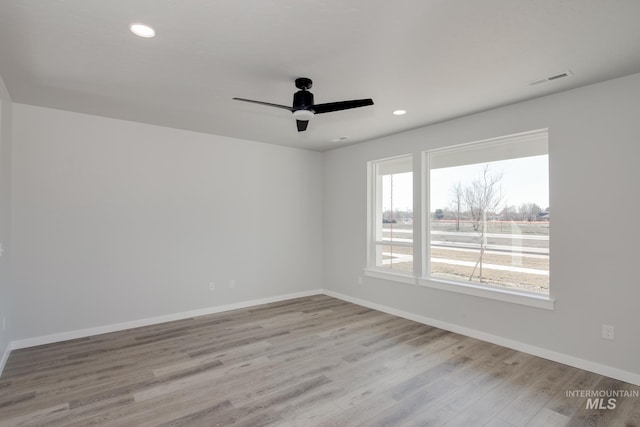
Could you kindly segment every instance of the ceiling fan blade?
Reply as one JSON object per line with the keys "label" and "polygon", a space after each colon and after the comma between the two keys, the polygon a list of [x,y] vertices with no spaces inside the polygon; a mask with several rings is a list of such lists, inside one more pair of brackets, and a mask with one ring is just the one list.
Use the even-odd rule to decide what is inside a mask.
{"label": "ceiling fan blade", "polygon": [[320,114],[330,112],[343,110],[361,107],[372,105],[374,104],[372,99],[362,99],[358,100],[354,100],[335,102],[331,103],[317,104],[310,107],[316,114]]}
{"label": "ceiling fan blade", "polygon": [[279,108],[289,110],[287,111],[292,111],[294,110],[290,107],[278,104],[271,103],[240,98],[234,97],[233,100],[235,100],[253,103],[263,105]]}
{"label": "ceiling fan blade", "polygon": [[298,132],[301,132],[306,130],[309,122],[308,120],[296,120],[296,121]]}

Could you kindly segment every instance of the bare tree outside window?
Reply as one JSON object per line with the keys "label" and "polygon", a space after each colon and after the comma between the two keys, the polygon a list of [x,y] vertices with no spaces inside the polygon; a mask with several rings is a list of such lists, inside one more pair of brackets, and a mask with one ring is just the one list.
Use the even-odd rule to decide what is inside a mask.
{"label": "bare tree outside window", "polygon": [[464,188],[463,194],[463,198],[472,218],[472,223],[474,230],[480,233],[480,254],[472,272],[469,278],[470,281],[478,268],[479,273],[479,281],[483,282],[483,259],[487,243],[487,221],[491,216],[495,216],[500,209],[503,202],[503,198],[501,188],[502,172],[492,172],[489,164],[485,164],[479,177],[468,186]]}
{"label": "bare tree outside window", "polygon": [[537,204],[533,203],[522,203],[518,209],[521,220],[530,222],[536,220],[538,216],[542,211],[542,210]]}
{"label": "bare tree outside window", "polygon": [[456,211],[456,231],[460,231],[460,224],[461,204],[462,206],[464,192],[460,180],[453,186],[452,191],[453,199],[452,199],[455,211]]}

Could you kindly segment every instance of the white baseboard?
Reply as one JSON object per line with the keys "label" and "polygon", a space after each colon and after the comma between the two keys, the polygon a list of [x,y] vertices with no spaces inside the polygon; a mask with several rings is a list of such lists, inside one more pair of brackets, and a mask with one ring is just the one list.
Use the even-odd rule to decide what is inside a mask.
{"label": "white baseboard", "polygon": [[502,337],[423,316],[364,300],[325,289],[323,294],[359,305],[435,327],[478,339],[557,362],[595,373],[640,386],[640,375],[638,374],[557,352]]}
{"label": "white baseboard", "polygon": [[6,363],[13,348],[12,347],[11,343],[10,341],[7,345],[1,360],[0,361],[0,375],[1,375],[4,369]]}
{"label": "white baseboard", "polygon": [[178,320],[212,314],[255,306],[292,299],[322,294],[322,289],[288,294],[218,306],[165,315],[125,322],[54,334],[18,340],[10,342],[8,352],[12,350],[53,343],[124,330]]}

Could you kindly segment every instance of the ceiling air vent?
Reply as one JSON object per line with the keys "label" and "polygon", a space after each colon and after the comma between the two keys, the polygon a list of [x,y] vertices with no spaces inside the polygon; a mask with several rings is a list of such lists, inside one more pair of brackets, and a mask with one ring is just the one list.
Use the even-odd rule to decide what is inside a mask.
{"label": "ceiling air vent", "polygon": [[571,71],[567,70],[567,71],[547,77],[540,79],[531,81],[528,83],[531,87],[532,86],[564,78],[573,76],[573,73]]}

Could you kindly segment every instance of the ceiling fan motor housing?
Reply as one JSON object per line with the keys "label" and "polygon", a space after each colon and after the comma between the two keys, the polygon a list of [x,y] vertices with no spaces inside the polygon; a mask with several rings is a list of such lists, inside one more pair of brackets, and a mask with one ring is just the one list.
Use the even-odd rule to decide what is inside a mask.
{"label": "ceiling fan motor housing", "polygon": [[312,93],[304,89],[295,93],[293,99],[293,111],[299,110],[303,110],[310,109],[314,104],[314,97]]}

